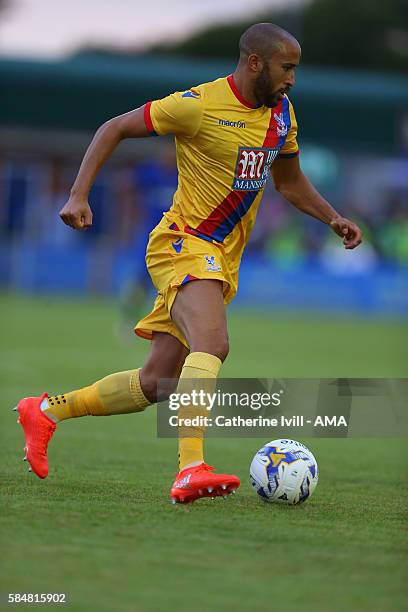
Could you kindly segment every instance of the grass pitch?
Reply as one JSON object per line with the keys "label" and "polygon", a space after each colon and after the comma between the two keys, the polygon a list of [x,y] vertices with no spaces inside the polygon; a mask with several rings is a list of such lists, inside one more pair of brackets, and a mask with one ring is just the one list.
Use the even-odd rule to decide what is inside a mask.
{"label": "grass pitch", "polygon": [[[2,482],[1,527],[1,602],[9,592],[66,593],[71,611],[135,611],[151,612],[176,610],[241,611],[259,607],[339,612],[405,609],[407,592],[404,568],[407,559],[404,532],[407,503],[406,440],[315,439],[307,441],[320,466],[320,481],[314,496],[306,505],[292,508],[266,505],[256,498],[247,480],[248,467],[253,454],[267,439],[210,439],[207,444],[207,461],[223,470],[238,473],[243,483],[235,498],[198,501],[194,506],[172,507],[167,498],[176,468],[176,440],[157,440],[155,432],[155,407],[143,413],[109,418],[82,418],[61,423],[50,446],[50,476],[43,482],[27,472],[27,464],[22,462],[23,435],[10,408],[24,395],[67,391],[90,383],[110,372],[140,366],[149,344],[139,339],[122,346],[112,333],[116,312],[112,303],[93,301],[76,302],[5,296],[1,297],[1,478]],[[361,320],[316,320],[233,311],[230,317],[231,354],[223,369],[224,376],[317,377],[404,377],[404,328],[400,324]]]}

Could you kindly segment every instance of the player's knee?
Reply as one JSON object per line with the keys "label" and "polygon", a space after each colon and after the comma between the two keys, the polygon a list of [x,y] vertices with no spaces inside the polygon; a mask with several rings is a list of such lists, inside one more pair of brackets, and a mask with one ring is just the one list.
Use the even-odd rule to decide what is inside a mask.
{"label": "player's knee", "polygon": [[223,337],[223,338],[219,340],[219,344],[217,346],[217,352],[215,353],[218,358],[223,362],[224,362],[228,355],[229,351],[229,342],[227,337]]}
{"label": "player's knee", "polygon": [[223,333],[213,332],[204,337],[191,342],[191,352],[205,352],[214,355],[224,362],[228,355],[229,351],[229,344],[228,337]]}

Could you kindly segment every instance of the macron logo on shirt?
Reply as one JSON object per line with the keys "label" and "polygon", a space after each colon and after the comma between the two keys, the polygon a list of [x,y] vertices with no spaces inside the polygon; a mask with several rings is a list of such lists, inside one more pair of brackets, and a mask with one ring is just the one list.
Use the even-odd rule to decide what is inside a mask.
{"label": "macron logo on shirt", "polygon": [[200,93],[197,91],[193,90],[189,90],[182,94],[182,98],[192,98],[196,99],[200,98]]}
{"label": "macron logo on shirt", "polygon": [[218,119],[218,125],[225,127],[245,128],[246,126],[245,122],[241,121],[232,121],[224,119]]}

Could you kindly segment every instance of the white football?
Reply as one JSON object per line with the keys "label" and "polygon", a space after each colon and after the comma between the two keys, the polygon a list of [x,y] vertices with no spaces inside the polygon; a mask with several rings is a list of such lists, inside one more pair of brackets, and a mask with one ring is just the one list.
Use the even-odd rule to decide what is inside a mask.
{"label": "white football", "polygon": [[266,444],[255,454],[250,467],[250,481],[258,495],[265,501],[273,503],[296,504],[304,502],[313,494],[318,482],[318,468],[316,460],[312,453],[306,446],[299,442],[287,439],[277,439]]}

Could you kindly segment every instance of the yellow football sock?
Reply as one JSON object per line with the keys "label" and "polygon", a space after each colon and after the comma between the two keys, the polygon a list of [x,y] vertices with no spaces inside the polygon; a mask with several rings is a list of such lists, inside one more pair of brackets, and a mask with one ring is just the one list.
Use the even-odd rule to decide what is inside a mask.
{"label": "yellow football sock", "polygon": [[[176,393],[190,393],[194,389],[198,391],[202,389],[206,392],[210,393],[214,391],[217,377],[222,363],[218,357],[207,353],[199,352],[189,353],[184,363]],[[180,471],[191,465],[197,465],[204,461],[203,454],[203,443],[205,427],[200,425],[194,426],[185,426],[181,420],[178,431],[179,435],[179,469]],[[206,406],[180,406],[178,413],[179,419],[189,419],[198,416],[208,416],[208,411]]]}
{"label": "yellow football sock", "polygon": [[145,397],[140,384],[139,369],[111,374],[87,387],[61,395],[49,397],[47,407],[42,410],[54,421],[60,421],[65,419],[90,415],[95,416],[105,416],[143,411],[151,402]]}

